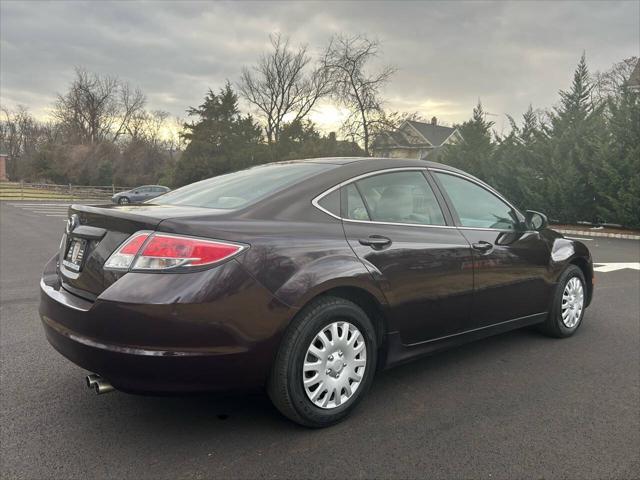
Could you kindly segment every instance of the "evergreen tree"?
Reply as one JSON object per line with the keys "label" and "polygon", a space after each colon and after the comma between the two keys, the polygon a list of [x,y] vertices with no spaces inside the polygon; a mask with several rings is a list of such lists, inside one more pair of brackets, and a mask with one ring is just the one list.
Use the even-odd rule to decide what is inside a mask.
{"label": "evergreen tree", "polygon": [[543,159],[540,151],[545,138],[540,128],[537,116],[531,107],[523,114],[522,127],[518,126],[513,118],[508,116],[511,128],[510,133],[504,137],[496,137],[497,145],[495,149],[492,162],[494,171],[493,180],[495,186],[515,204],[524,209],[532,209],[543,210],[546,206],[543,193],[544,185],[542,181]]}
{"label": "evergreen tree", "polygon": [[441,162],[466,171],[487,182],[491,182],[493,178],[492,165],[492,158],[494,147],[491,136],[491,129],[494,123],[486,120],[482,105],[479,101],[474,109],[472,118],[457,127],[464,140],[460,143],[447,146],[437,159]]}
{"label": "evergreen tree", "polygon": [[335,133],[331,133],[325,136],[320,134],[311,120],[306,121],[295,121],[285,125],[282,129],[278,142],[273,149],[278,159],[283,160],[325,157],[350,156],[364,156],[365,152],[356,142],[337,140]]}
{"label": "evergreen tree", "polygon": [[596,220],[598,200],[595,184],[597,180],[594,176],[595,158],[605,130],[602,105],[593,105],[591,98],[592,88],[584,54],[574,74],[572,86],[568,91],[560,91],[561,102],[550,115],[549,140],[547,153],[549,162],[545,172],[543,172],[549,209],[548,214],[562,221]]}
{"label": "evergreen tree", "polygon": [[185,132],[181,135],[188,143],[184,153],[176,164],[173,175],[173,184],[181,185],[243,168],[256,163],[260,163],[262,153],[261,146],[262,133],[259,126],[250,115],[242,116],[238,107],[238,97],[228,82],[217,94],[210,90],[206,96],[203,104],[196,108],[190,108],[187,112],[189,116],[196,117],[197,120],[184,125]]}
{"label": "evergreen tree", "polygon": [[597,206],[597,213],[607,222],[620,224],[631,227],[640,227],[640,95],[622,84],[616,93],[607,99],[608,120],[606,129],[608,133],[603,139],[597,154],[595,176],[595,187],[600,201]]}

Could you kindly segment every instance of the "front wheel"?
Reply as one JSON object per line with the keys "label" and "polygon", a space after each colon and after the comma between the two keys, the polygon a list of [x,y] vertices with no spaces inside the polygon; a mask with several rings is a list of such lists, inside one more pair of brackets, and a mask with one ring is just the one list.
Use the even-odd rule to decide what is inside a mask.
{"label": "front wheel", "polygon": [[366,313],[357,305],[343,298],[326,296],[315,300],[301,311],[294,319],[286,332],[275,361],[268,386],[268,393],[277,409],[290,419],[302,425],[310,427],[325,427],[336,423],[345,418],[362,399],[371,385],[376,367],[377,355],[375,330]]}
{"label": "front wheel", "polygon": [[558,338],[562,338],[570,336],[574,334],[581,324],[584,316],[586,301],[586,284],[583,272],[576,265],[570,265],[563,273],[559,279],[551,308],[545,323],[541,325],[541,331],[546,334]]}
{"label": "front wheel", "polygon": [[118,199],[118,204],[122,205],[126,205],[130,203],[130,201],[128,197],[122,197]]}

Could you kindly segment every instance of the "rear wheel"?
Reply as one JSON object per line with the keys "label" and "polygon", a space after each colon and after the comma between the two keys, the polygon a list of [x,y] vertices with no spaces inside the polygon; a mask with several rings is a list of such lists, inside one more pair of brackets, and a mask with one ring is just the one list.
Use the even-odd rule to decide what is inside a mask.
{"label": "rear wheel", "polygon": [[541,331],[546,334],[558,338],[563,338],[573,335],[580,325],[584,316],[586,301],[586,284],[583,272],[576,265],[570,265],[563,273],[559,279],[551,308],[545,323],[541,325]]}
{"label": "rear wheel", "polygon": [[363,310],[355,304],[343,298],[326,296],[313,301],[298,314],[286,332],[273,367],[268,387],[268,393],[278,410],[293,421],[308,427],[324,427],[339,422],[348,415],[362,399],[371,385],[376,367],[377,356],[375,331],[370,320]]}
{"label": "rear wheel", "polygon": [[129,204],[130,202],[129,198],[127,197],[122,197],[118,199],[118,204],[123,205]]}

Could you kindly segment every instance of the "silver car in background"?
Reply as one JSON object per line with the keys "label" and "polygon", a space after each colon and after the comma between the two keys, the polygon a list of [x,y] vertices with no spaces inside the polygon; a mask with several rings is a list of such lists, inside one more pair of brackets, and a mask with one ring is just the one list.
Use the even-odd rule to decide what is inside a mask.
{"label": "silver car in background", "polygon": [[112,196],[112,202],[118,204],[140,203],[164,194],[170,191],[168,187],[157,185],[146,185],[137,187],[130,190],[117,193]]}

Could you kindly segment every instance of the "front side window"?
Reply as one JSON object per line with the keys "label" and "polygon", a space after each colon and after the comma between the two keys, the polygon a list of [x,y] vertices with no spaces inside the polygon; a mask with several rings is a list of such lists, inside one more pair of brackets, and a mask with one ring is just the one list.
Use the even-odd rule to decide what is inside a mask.
{"label": "front side window", "polygon": [[365,178],[356,182],[357,188],[362,194],[367,209],[373,221],[410,224],[442,226],[446,224],[443,214],[432,189],[421,171],[403,171],[381,174]]}
{"label": "front side window", "polygon": [[484,188],[468,180],[454,175],[438,172],[434,172],[448,195],[458,215],[461,226],[475,228],[490,228],[504,230],[515,230],[519,222],[516,214],[512,208],[496,196]]}

